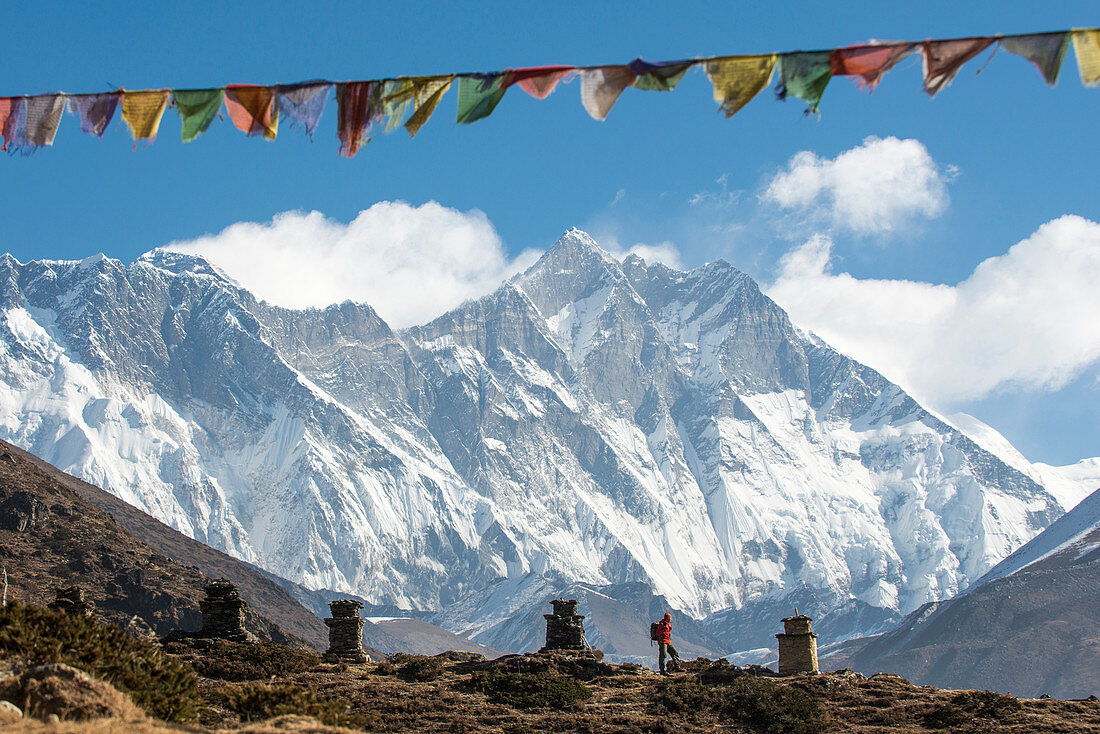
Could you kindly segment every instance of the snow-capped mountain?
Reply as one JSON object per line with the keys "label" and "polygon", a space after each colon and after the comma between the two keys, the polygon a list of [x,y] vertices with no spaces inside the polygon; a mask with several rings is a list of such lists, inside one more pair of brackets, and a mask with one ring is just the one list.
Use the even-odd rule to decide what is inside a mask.
{"label": "snow-capped mountain", "polygon": [[[1100,692],[1100,645],[1095,644],[1095,631],[1100,621],[1100,489],[1096,490],[1036,537],[1007,557],[955,598],[924,605],[886,633],[822,648],[823,663],[831,668],[849,667],[868,673],[891,670],[915,682],[946,688],[987,688],[1029,697],[1047,693],[1059,698],[1081,698]],[[1088,469],[1079,465],[1068,474],[1087,475]]]}
{"label": "snow-capped mountain", "polygon": [[1023,569],[1055,559],[1060,566],[1100,561],[1100,487],[1037,536],[1003,560],[974,583],[974,587],[1015,574]]}
{"label": "snow-capped mountain", "polygon": [[527,271],[499,289],[422,326],[395,333],[369,306],[349,302],[321,310],[294,311],[263,304],[200,258],[156,251],[127,266],[104,257],[74,262],[0,260],[0,436],[121,497],[194,537],[311,588],[353,592],[373,602],[439,611],[445,626],[499,648],[519,645],[509,620],[573,583],[596,589],[642,581],[672,606],[700,619],[733,649],[765,645],[778,613],[795,604],[831,619],[838,637],[862,632],[928,601],[952,596],[1047,526],[1086,493],[1073,483],[1047,488],[1038,469],[1012,465],[925,409],[885,378],[798,329],[749,277],[721,261],[684,273],[630,257],[621,263],[574,229]]}

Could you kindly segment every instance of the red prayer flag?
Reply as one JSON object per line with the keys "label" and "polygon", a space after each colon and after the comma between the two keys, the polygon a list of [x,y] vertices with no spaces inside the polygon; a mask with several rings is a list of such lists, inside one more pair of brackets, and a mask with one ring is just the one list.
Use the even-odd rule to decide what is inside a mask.
{"label": "red prayer flag", "polygon": [[906,43],[900,44],[857,46],[836,49],[830,59],[832,76],[856,76],[859,87],[873,91],[887,71],[916,50],[916,44]]}
{"label": "red prayer flag", "polygon": [[0,99],[0,135],[4,137],[4,142],[0,149],[4,151],[9,150],[9,146],[17,132],[24,103],[24,97],[6,97]]}
{"label": "red prayer flag", "polygon": [[516,83],[526,92],[537,99],[544,99],[553,91],[560,80],[576,68],[572,66],[542,66],[507,70],[501,87],[506,88]]}
{"label": "red prayer flag", "polygon": [[348,82],[337,85],[338,115],[338,125],[337,134],[341,143],[340,155],[351,158],[355,156],[362,144],[366,130],[371,121],[369,109],[372,86],[372,81]]}
{"label": "red prayer flag", "polygon": [[4,135],[6,138],[6,129],[9,118],[14,107],[14,98],[8,97],[0,98],[0,135]]}

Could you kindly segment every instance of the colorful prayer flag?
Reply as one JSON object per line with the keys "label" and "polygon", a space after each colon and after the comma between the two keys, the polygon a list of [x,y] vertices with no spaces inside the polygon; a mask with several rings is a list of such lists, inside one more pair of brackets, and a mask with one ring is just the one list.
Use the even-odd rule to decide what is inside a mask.
{"label": "colorful prayer flag", "polygon": [[1073,37],[1074,48],[1080,75],[1083,85],[1087,87],[1093,87],[1100,86],[1100,30],[1094,29],[1090,30],[1073,30]]}
{"label": "colorful prayer flag", "polygon": [[66,106],[66,95],[60,94],[30,96],[25,98],[25,135],[28,143],[36,147],[52,145],[64,111]]}
{"label": "colorful prayer flag", "polygon": [[384,132],[388,134],[394,130],[402,121],[415,101],[416,85],[416,78],[401,78],[383,81],[379,86],[377,93],[377,105],[380,117],[385,119]]}
{"label": "colorful prayer flag", "polygon": [[219,112],[224,96],[224,89],[200,89],[196,90],[173,90],[173,102],[181,119],[181,137],[184,143],[191,142],[206,131]]}
{"label": "colorful prayer flag", "polygon": [[225,89],[225,101],[226,109],[234,125],[248,136],[262,135],[265,140],[274,140],[277,136],[279,112],[278,110],[276,88],[252,85],[228,85]]}
{"label": "colorful prayer flag", "polygon": [[925,41],[921,45],[924,62],[924,91],[933,96],[951,83],[961,66],[995,42],[996,38],[969,38],[965,39],[938,41]]}
{"label": "colorful prayer flag", "polygon": [[506,74],[484,74],[460,76],[458,87],[458,107],[456,123],[461,124],[469,124],[489,116],[503,97],[507,89],[504,85]]}
{"label": "colorful prayer flag", "polygon": [[101,137],[112,120],[118,106],[121,95],[118,91],[109,93],[70,95],[68,99],[69,109],[79,117],[82,131],[86,133]]}
{"label": "colorful prayer flag", "polygon": [[328,97],[328,92],[333,86],[330,82],[317,81],[291,85],[282,85],[278,87],[278,102],[280,115],[289,118],[291,126],[296,123],[302,125],[305,129],[308,136],[312,137],[323,113]]}
{"label": "colorful prayer flag", "polygon": [[336,84],[338,107],[337,134],[341,143],[340,155],[350,158],[355,156],[362,144],[368,128],[373,121],[369,113],[371,92],[373,83],[369,81]]}
{"label": "colorful prayer flag", "polygon": [[6,139],[4,149],[23,150],[33,147],[26,138],[26,113],[28,97],[24,96],[16,99],[5,129],[5,135]]}
{"label": "colorful prayer flag", "polygon": [[635,82],[635,75],[628,66],[609,66],[580,70],[582,103],[590,116],[602,122],[623,91]]}
{"label": "colorful prayer flag", "polygon": [[651,63],[638,58],[629,64],[630,69],[636,76],[633,85],[636,89],[658,91],[672,91],[687,72],[697,62],[693,61],[684,61]]}
{"label": "colorful prayer flag", "polygon": [[169,90],[126,91],[122,90],[122,117],[130,129],[134,140],[155,140],[162,117],[168,105]]}
{"label": "colorful prayer flag", "polygon": [[771,83],[777,59],[775,54],[769,55],[732,57],[707,61],[705,67],[705,71],[714,88],[713,94],[714,98],[727,118],[731,117]]}
{"label": "colorful prayer flag", "polygon": [[0,133],[4,138],[4,143],[0,150],[7,151],[16,136],[17,130],[21,127],[20,120],[23,115],[24,97],[9,97],[0,99]]}
{"label": "colorful prayer flag", "polygon": [[1064,32],[1049,33],[1007,37],[1002,40],[1003,47],[1009,52],[1027,59],[1035,65],[1049,86],[1054,86],[1057,82],[1061,67],[1069,45],[1069,34]]}
{"label": "colorful prayer flag", "polygon": [[873,91],[884,75],[898,63],[912,54],[918,48],[914,43],[902,43],[848,47],[835,49],[830,58],[831,72],[833,76],[856,76],[859,87]]}
{"label": "colorful prayer flag", "polygon": [[2,97],[0,100],[0,135],[3,135],[8,123],[9,118],[18,98]]}
{"label": "colorful prayer flag", "polygon": [[833,52],[829,51],[819,52],[798,52],[781,55],[779,60],[780,78],[777,94],[781,100],[791,95],[805,100],[809,105],[807,113],[817,113],[820,101],[832,75],[830,60]]}
{"label": "colorful prayer flag", "polygon": [[415,83],[414,98],[415,111],[405,123],[405,128],[409,133],[411,137],[415,136],[432,115],[445,94],[450,89],[455,77],[428,77],[417,79]]}
{"label": "colorful prayer flag", "polygon": [[576,69],[572,66],[545,66],[543,67],[531,67],[507,70],[504,84],[506,88],[515,84],[536,99],[545,99],[554,90],[561,79]]}

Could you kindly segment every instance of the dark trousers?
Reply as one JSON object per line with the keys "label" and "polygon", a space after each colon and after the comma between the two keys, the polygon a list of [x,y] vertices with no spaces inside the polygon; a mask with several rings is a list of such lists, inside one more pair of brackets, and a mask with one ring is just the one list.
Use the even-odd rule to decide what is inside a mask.
{"label": "dark trousers", "polygon": [[659,671],[664,672],[666,668],[666,657],[670,655],[674,664],[678,665],[680,661],[678,654],[674,646],[669,642],[658,642],[659,652]]}

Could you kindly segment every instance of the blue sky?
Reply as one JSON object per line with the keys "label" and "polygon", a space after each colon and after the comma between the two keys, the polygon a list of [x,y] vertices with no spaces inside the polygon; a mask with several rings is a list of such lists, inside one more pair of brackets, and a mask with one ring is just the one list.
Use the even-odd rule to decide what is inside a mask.
{"label": "blue sky", "polygon": [[[245,138],[226,119],[186,146],[170,111],[156,143],[136,149],[117,120],[101,141],[80,133],[75,118],[66,117],[52,149],[1,160],[0,193],[6,203],[4,247],[19,259],[78,258],[100,252],[127,261],[156,246],[197,240],[224,254],[231,243],[253,258],[268,258],[264,237],[282,236],[284,250],[270,253],[270,270],[288,274],[286,249],[308,258],[315,243],[347,236],[348,222],[360,222],[358,248],[381,248],[378,228],[396,227],[406,248],[446,278],[475,260],[488,264],[459,276],[467,296],[538,254],[571,225],[587,229],[608,249],[661,248],[688,268],[721,256],[789,298],[795,320],[830,336],[946,413],[964,409],[997,428],[1031,459],[1061,464],[1100,454],[1100,375],[1088,293],[1060,293],[1058,261],[1085,275],[1096,257],[1091,228],[1049,224],[1068,214],[1100,222],[1100,204],[1090,172],[1100,91],[1082,88],[1071,51],[1058,86],[1049,90],[1028,63],[1003,51],[976,77],[985,53],[933,100],[922,92],[919,59],[906,61],[870,96],[844,78],[831,81],[817,119],[805,118],[801,101],[778,102],[768,90],[730,121],[717,113],[705,75],[693,72],[672,94],[627,90],[604,123],[591,120],[580,105],[578,82],[565,85],[541,103],[513,89],[487,121],[455,127],[453,91],[414,141],[402,131],[376,138],[351,161],[337,157],[334,102],[313,140],[285,127],[274,143]],[[361,79],[558,63],[588,64],[837,47],[876,38],[910,40],[1100,25],[1095,2],[863,3],[839,7],[837,3],[346,3],[58,3],[15,2],[5,7],[5,62],[0,95],[299,81],[312,78]],[[864,152],[872,169],[911,164],[931,177],[930,188],[899,192],[886,229],[858,230],[830,216],[842,208],[828,187],[783,200],[767,194],[802,150],[817,156],[811,169],[835,182],[862,169],[836,165]],[[971,276],[990,257],[1006,279],[1051,268],[1049,277],[1003,294],[1018,300],[1009,316],[988,316],[998,281]],[[397,322],[415,318],[401,306],[416,289],[397,277],[370,285],[371,302]],[[285,211],[319,212],[318,219],[283,222],[296,236],[264,226],[217,235],[238,222],[265,224]],[[873,309],[879,320],[874,344],[850,328],[842,309]],[[903,310],[934,310],[939,321],[894,329],[884,301]],[[1016,344],[1015,351],[976,351],[966,325]],[[377,251],[344,267],[377,282]],[[812,241],[825,260],[791,259]],[[320,274],[311,293],[344,293]],[[360,218],[373,204],[408,201]],[[940,370],[911,368],[943,358]],[[984,318],[1004,326],[1003,333],[982,326]],[[1035,234],[1034,246],[1006,253]],[[830,298],[828,310],[807,299]],[[975,380],[956,379],[972,368]]]}

